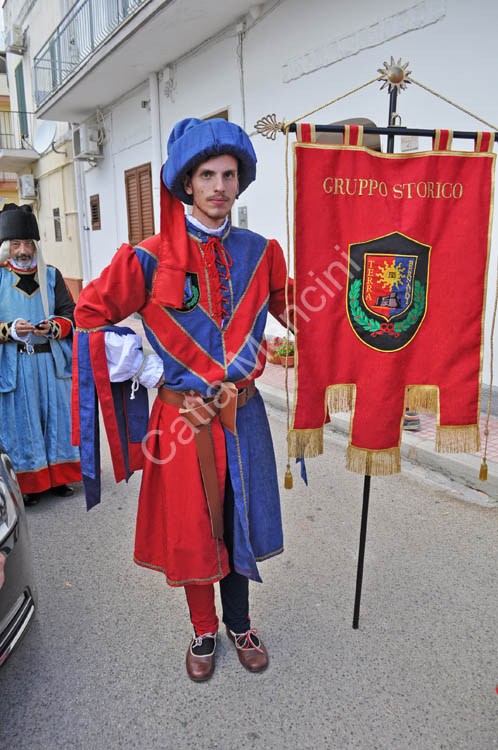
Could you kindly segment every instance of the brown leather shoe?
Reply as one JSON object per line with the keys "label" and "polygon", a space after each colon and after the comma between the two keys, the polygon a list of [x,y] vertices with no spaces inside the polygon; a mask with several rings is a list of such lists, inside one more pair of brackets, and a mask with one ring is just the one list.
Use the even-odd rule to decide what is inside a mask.
{"label": "brown leather shoe", "polygon": [[211,677],[214,671],[215,663],[216,639],[216,634],[211,633],[207,633],[200,636],[193,636],[186,655],[186,667],[188,676],[194,681],[206,681]]}
{"label": "brown leather shoe", "polygon": [[226,626],[226,631],[229,638],[235,645],[240,663],[248,670],[252,672],[259,672],[264,670],[268,666],[269,660],[268,654],[266,649],[260,638],[255,634],[258,632],[256,628],[252,628],[245,632],[238,634],[234,633]]}

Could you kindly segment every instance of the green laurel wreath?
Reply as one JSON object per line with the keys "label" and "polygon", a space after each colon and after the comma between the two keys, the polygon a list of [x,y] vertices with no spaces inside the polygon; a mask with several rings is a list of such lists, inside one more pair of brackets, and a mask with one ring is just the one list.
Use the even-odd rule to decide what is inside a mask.
{"label": "green laurel wreath", "polygon": [[[350,309],[353,317],[357,324],[367,331],[374,332],[380,331],[381,323],[377,320],[368,316],[360,306],[361,279],[356,279],[351,286],[349,296]],[[425,305],[425,287],[417,280],[415,280],[414,287],[414,303],[412,308],[406,318],[402,321],[397,321],[393,326],[393,330],[397,333],[403,332],[416,325],[424,311]],[[377,335],[382,335],[383,331]]]}

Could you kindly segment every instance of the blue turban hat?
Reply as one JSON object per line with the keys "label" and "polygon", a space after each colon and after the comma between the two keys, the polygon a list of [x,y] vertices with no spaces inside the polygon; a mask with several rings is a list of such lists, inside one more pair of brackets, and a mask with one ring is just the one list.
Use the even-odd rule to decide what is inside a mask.
{"label": "blue turban hat", "polygon": [[162,181],[171,192],[184,203],[193,204],[192,196],[185,192],[183,182],[186,173],[208,159],[221,154],[230,154],[239,160],[239,193],[242,193],[256,177],[256,155],[248,135],[240,126],[220,118],[204,120],[193,118],[186,118],[175,124],[168,141],[168,158],[162,168]]}

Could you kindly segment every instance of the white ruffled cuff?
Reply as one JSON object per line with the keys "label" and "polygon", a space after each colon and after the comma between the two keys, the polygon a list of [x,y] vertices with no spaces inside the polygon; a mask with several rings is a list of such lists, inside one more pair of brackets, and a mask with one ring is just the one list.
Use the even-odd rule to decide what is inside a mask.
{"label": "white ruffled cuff", "polygon": [[164,369],[162,360],[160,358],[157,354],[150,354],[145,357],[145,363],[141,373],[138,377],[139,383],[147,388],[153,388],[160,379],[163,374]]}
{"label": "white ruffled cuff", "polygon": [[159,356],[155,354],[144,356],[141,337],[137,334],[120,335],[113,332],[105,332],[105,346],[109,372],[110,382],[121,382],[132,379],[137,379],[140,384],[148,388],[154,387],[163,374],[163,364]]}
{"label": "white ruffled cuff", "polygon": [[13,321],[11,328],[10,334],[13,339],[19,342],[24,343],[28,342],[30,338],[30,334],[29,333],[22,337],[18,335],[16,329],[16,325],[19,320],[23,320],[20,318],[18,318]]}

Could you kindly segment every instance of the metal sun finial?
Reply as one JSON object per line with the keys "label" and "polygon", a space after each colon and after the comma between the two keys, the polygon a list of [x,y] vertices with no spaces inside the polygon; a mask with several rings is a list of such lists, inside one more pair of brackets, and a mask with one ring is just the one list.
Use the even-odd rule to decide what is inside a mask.
{"label": "metal sun finial", "polygon": [[379,68],[378,71],[381,75],[379,80],[383,81],[382,89],[387,85],[389,93],[395,88],[399,91],[406,89],[407,85],[412,82],[409,77],[413,71],[407,69],[409,62],[402,64],[401,58],[397,61],[391,56],[390,62],[383,61],[384,68]]}

